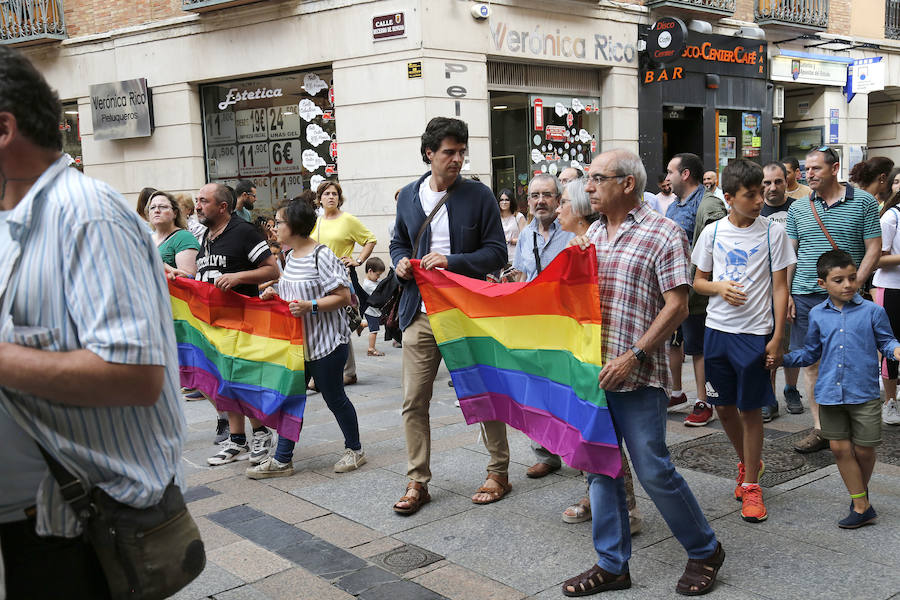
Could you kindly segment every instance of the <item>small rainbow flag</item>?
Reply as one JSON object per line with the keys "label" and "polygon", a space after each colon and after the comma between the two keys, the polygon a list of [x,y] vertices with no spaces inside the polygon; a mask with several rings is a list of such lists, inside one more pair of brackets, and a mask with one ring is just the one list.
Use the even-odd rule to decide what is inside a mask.
{"label": "small rainbow flag", "polygon": [[260,420],[286,438],[298,441],[306,402],[302,320],[291,316],[286,302],[279,300],[264,301],[221,290],[210,284],[180,277],[168,282],[178,348],[181,385],[186,388],[197,389],[209,396],[219,410],[238,412]]}
{"label": "small rainbow flag", "polygon": [[597,387],[601,364],[601,313],[595,252],[574,247],[563,251],[535,280],[525,283],[488,283],[443,270],[422,270],[414,259],[414,274],[423,297],[434,335],[450,373],[467,424],[498,419],[519,430],[558,456],[573,468],[618,477],[621,471],[620,450],[603,391]]}

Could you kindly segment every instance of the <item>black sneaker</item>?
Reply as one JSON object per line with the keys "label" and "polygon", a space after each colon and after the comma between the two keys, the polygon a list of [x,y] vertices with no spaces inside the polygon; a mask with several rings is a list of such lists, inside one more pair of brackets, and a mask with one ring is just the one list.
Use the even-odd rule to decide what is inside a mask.
{"label": "black sneaker", "polygon": [[788,388],[786,386],[783,392],[787,407],[787,411],[791,414],[800,414],[804,412],[804,408],[801,400],[802,396],[796,388]]}
{"label": "black sneaker", "polygon": [[767,423],[771,421],[779,416],[779,407],[777,403],[776,404],[762,407],[762,414],[763,422]]}
{"label": "black sneaker", "polygon": [[218,445],[229,439],[230,437],[229,423],[227,419],[217,419],[217,425],[216,434],[214,438],[214,445]]}
{"label": "black sneaker", "polygon": [[877,515],[874,508],[870,505],[868,509],[863,513],[858,513],[851,509],[849,515],[838,522],[838,527],[845,529],[855,529],[875,522]]}

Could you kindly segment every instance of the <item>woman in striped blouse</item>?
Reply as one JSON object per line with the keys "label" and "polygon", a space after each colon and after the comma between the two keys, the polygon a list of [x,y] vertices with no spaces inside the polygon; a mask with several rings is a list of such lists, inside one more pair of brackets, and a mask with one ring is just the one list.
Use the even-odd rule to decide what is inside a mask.
{"label": "woman in striped blouse", "polygon": [[[349,345],[349,331],[346,313],[342,309],[350,303],[351,285],[346,268],[333,252],[309,237],[316,222],[315,210],[306,202],[296,199],[276,212],[275,228],[278,242],[292,249],[278,283],[264,291],[260,298],[269,299],[278,296],[289,302],[289,309],[294,316],[303,319],[306,382],[313,376],[328,408],[332,411],[345,438],[345,452],[334,466],[334,472],[345,472],[354,470],[366,463],[366,457],[361,447],[356,411],[345,392],[343,382],[343,369],[347,358]],[[295,442],[279,435],[275,453],[260,464],[247,470],[248,478],[258,479],[293,475],[292,460]]]}

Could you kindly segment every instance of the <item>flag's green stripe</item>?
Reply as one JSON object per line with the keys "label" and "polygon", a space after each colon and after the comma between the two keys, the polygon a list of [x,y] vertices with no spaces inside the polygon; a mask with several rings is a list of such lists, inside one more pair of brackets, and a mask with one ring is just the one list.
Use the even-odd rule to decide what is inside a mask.
{"label": "flag's green stripe", "polygon": [[578,397],[601,407],[607,406],[604,395],[598,388],[598,376],[602,367],[596,365],[579,361],[569,352],[562,350],[532,349],[508,349],[492,337],[470,337],[452,340],[438,345],[449,370],[461,369],[475,365],[486,365],[508,370],[517,370],[529,374],[547,378],[558,383],[569,386]]}

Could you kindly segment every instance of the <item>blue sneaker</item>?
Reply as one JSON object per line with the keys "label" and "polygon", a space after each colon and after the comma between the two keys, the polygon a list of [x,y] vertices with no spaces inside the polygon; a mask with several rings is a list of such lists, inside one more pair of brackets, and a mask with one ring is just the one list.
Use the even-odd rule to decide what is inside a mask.
{"label": "blue sneaker", "polygon": [[775,405],[765,406],[761,408],[763,422],[767,423],[771,421],[775,418],[779,416],[779,407],[776,401]]}
{"label": "blue sneaker", "polygon": [[863,513],[858,513],[851,509],[849,515],[838,522],[838,527],[846,529],[855,529],[875,522],[877,515],[874,507],[870,505],[870,507]]}
{"label": "blue sneaker", "polygon": [[783,392],[787,407],[788,412],[791,414],[800,414],[804,412],[804,408],[801,401],[801,395],[796,387],[791,387],[785,386]]}

